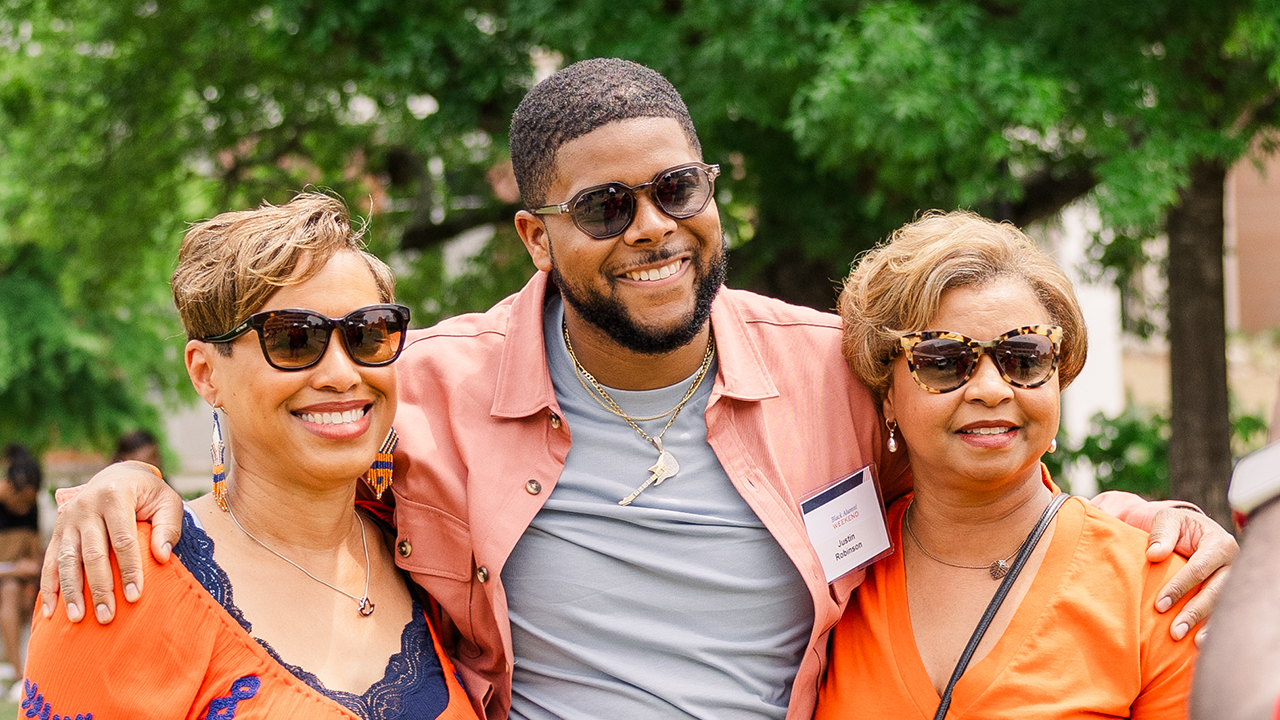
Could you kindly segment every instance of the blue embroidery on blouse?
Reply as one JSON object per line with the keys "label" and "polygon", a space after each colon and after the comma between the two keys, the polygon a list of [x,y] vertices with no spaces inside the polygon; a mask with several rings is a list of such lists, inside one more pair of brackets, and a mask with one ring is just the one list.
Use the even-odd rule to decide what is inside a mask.
{"label": "blue embroidery on blouse", "polygon": [[29,718],[39,718],[39,720],[93,720],[93,713],[70,715],[53,714],[51,705],[38,690],[38,684],[24,678],[23,698],[20,704],[20,709],[25,710],[24,717]]}
{"label": "blue embroidery on blouse", "polygon": [[[366,720],[434,720],[449,704],[449,692],[423,610],[414,598],[411,619],[402,632],[401,650],[389,659],[384,676],[359,695],[326,688],[318,677],[302,668],[285,662],[270,644],[258,638],[254,638],[278,663],[311,688],[344,706],[354,714]],[[173,552],[221,606],[252,636],[252,625],[235,604],[232,587],[227,575],[214,559],[214,542],[196,525],[189,510],[184,516],[182,535]],[[353,622],[360,620],[353,611]]]}
{"label": "blue embroidery on blouse", "polygon": [[203,720],[234,720],[239,702],[255,697],[261,685],[260,677],[254,675],[250,675],[239,678],[232,683],[229,695],[213,699]]}

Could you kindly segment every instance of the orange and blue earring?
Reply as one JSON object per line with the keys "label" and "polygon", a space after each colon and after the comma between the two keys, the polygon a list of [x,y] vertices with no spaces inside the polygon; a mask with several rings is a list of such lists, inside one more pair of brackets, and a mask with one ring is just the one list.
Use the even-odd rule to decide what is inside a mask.
{"label": "orange and blue earring", "polygon": [[365,476],[365,481],[374,493],[376,498],[380,500],[383,494],[392,484],[393,466],[393,454],[398,442],[398,435],[393,427],[388,434],[377,454],[374,462]]}
{"label": "orange and blue earring", "polygon": [[225,461],[225,447],[221,431],[217,408],[213,409],[213,425],[211,450],[213,469],[213,496],[220,509],[225,512],[229,512],[229,507],[227,503],[227,491]]}

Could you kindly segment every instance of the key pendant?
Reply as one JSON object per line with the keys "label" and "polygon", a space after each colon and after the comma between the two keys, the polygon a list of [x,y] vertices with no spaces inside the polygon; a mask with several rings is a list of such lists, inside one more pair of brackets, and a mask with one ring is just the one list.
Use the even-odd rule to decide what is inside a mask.
{"label": "key pendant", "polygon": [[617,503],[622,506],[628,506],[646,489],[651,485],[659,485],[667,479],[676,475],[679,470],[679,465],[673,455],[665,449],[661,449],[659,458],[655,464],[649,468],[651,475],[643,484],[627,497]]}

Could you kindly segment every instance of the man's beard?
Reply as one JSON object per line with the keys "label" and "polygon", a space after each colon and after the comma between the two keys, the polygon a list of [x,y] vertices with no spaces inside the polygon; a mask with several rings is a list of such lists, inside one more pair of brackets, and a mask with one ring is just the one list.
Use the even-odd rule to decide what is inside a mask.
{"label": "man's beard", "polygon": [[[722,240],[720,251],[709,263],[705,270],[699,267],[700,253],[690,259],[691,269],[695,274],[695,305],[675,327],[665,330],[656,330],[645,327],[636,321],[621,300],[616,297],[607,296],[591,288],[576,287],[567,282],[560,272],[552,252],[551,279],[559,289],[566,304],[589,323],[602,331],[615,342],[631,351],[649,355],[665,354],[686,346],[695,339],[710,317],[713,302],[727,275],[727,243]],[[674,251],[654,251],[644,264],[660,262],[674,255]]]}

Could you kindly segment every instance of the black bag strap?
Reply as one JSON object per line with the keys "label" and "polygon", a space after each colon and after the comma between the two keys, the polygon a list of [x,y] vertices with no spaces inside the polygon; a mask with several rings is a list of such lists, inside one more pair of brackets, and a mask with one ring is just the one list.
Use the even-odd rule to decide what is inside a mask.
{"label": "black bag strap", "polygon": [[933,720],[943,720],[949,708],[954,687],[965,671],[987,629],[1003,602],[1017,577],[1060,507],[1070,496],[1065,493],[1059,493],[1051,501],[1044,511],[1038,523],[1025,540],[1008,572],[1001,583],[961,655],[946,687]]}

